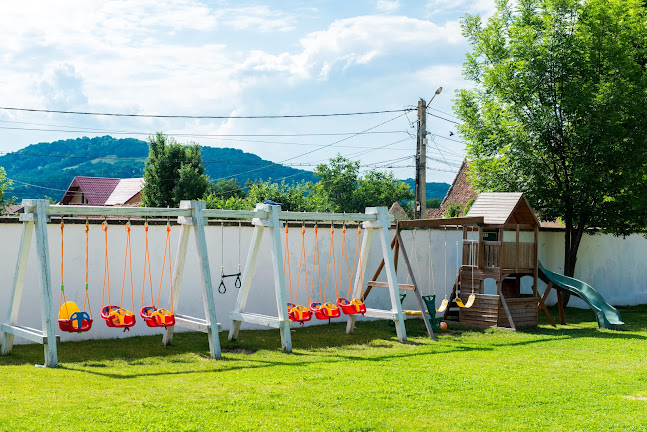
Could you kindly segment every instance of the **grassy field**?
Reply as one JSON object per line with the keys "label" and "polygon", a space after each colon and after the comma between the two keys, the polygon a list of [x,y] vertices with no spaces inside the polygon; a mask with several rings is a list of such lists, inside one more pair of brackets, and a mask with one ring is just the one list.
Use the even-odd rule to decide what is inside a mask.
{"label": "grassy field", "polygon": [[294,330],[293,335],[294,355],[281,354],[278,331],[242,331],[240,341],[228,343],[223,333],[223,361],[209,360],[207,341],[203,334],[177,334],[172,347],[162,348],[160,336],[60,344],[58,369],[35,368],[34,363],[42,363],[43,347],[18,345],[11,356],[0,358],[0,431],[140,430],[163,431],[210,430],[454,430],[647,431],[647,305],[621,311],[627,332],[598,331],[591,311],[567,310],[569,325],[552,328],[542,321],[539,328],[523,331],[465,329],[454,324],[434,342],[425,337],[421,320],[407,320],[410,343],[398,344],[393,331],[385,322],[358,322],[356,335],[345,335],[343,323]]}

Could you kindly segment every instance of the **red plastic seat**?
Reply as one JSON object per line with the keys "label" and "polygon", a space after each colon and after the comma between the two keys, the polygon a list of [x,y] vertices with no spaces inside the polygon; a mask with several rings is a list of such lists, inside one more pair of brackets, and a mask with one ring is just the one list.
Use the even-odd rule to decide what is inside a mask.
{"label": "red plastic seat", "polygon": [[119,306],[112,305],[108,305],[103,308],[101,312],[101,318],[105,320],[108,327],[120,328],[124,328],[124,331],[130,330],[130,327],[134,326],[136,322],[136,318],[134,314],[130,311],[124,309]]}
{"label": "red plastic seat", "polygon": [[341,314],[338,306],[332,303],[328,302],[324,303],[318,302],[313,302],[310,306],[310,311],[314,314],[317,319],[325,320],[329,320],[332,318],[338,318]]}
{"label": "red plastic seat", "polygon": [[363,315],[366,311],[366,305],[362,300],[358,299],[354,299],[351,301],[345,298],[341,297],[337,299],[337,304],[344,314],[349,315],[358,314],[358,313]]}
{"label": "red plastic seat", "polygon": [[148,327],[162,327],[166,328],[175,325],[175,319],[174,314],[167,310],[162,308],[160,310],[153,306],[145,306],[140,311],[140,315],[144,320]]}
{"label": "red plastic seat", "polygon": [[296,305],[293,303],[287,303],[289,315],[289,319],[293,321],[298,322],[303,325],[305,321],[310,321],[312,317],[312,313],[309,309],[302,305]]}

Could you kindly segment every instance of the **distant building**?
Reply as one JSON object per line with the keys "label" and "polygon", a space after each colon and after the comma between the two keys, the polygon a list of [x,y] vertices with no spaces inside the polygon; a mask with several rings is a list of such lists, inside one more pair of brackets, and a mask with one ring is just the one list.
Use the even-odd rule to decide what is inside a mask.
{"label": "distant building", "polygon": [[144,183],[144,178],[130,178],[126,179],[76,176],[73,180],[60,201],[60,205],[82,205],[105,206],[137,206],[141,204],[141,193]]}

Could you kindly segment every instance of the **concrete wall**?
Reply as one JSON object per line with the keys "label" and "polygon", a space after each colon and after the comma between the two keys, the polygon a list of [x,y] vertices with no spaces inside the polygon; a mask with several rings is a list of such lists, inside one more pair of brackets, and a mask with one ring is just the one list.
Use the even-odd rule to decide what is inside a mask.
{"label": "concrete wall", "polygon": [[[643,256],[647,256],[647,240],[639,234],[624,239],[606,235],[595,235],[583,237],[575,277],[593,285],[611,304],[630,305],[647,303],[647,288],[642,277]],[[406,231],[402,233],[417,281],[423,294],[436,294],[438,306],[445,295],[449,296],[459,267],[457,259],[462,231],[437,229],[426,231]],[[227,274],[237,272],[239,260],[243,270],[253,229],[247,222],[241,228],[212,222],[206,229],[214,291],[220,283],[221,264]],[[124,334],[120,330],[108,328],[99,316],[102,303],[102,289],[104,274],[104,240],[100,225],[92,223],[90,231],[90,298],[95,321],[92,331],[81,335],[62,334],[62,339],[110,338],[162,332],[145,326],[140,318],[133,330]],[[85,273],[85,244],[84,225],[70,222],[65,227],[65,283],[67,299],[83,304]],[[0,258],[2,265],[0,284],[0,320],[5,322],[22,227],[21,223],[0,223]],[[247,311],[259,313],[277,315],[268,237],[266,233],[258,260]],[[200,276],[193,236],[190,243],[178,313],[204,318]],[[34,241],[32,246],[20,315],[20,324],[41,329],[38,268]],[[126,237],[122,222],[113,221],[109,229],[109,256],[112,303],[118,305],[122,286]],[[563,270],[563,232],[539,232],[539,258],[546,267],[558,273]],[[132,242],[135,313],[141,308],[144,242],[144,226],[134,225],[132,231]],[[159,286],[165,235],[165,225],[150,225],[149,240],[155,297]],[[54,298],[58,301],[60,278],[60,229],[58,223],[51,223],[48,228]],[[222,295],[215,292],[217,315],[225,330],[230,327],[229,314],[233,309],[238,291],[234,286],[234,278],[226,279],[227,292]],[[297,303],[306,304],[312,282],[314,230],[309,226],[306,233],[306,254],[309,288],[305,289],[305,276],[302,269]],[[300,227],[290,228],[289,240],[292,290],[296,295],[301,238]],[[319,227],[321,283],[325,288],[326,270],[330,249],[329,227]],[[376,235],[373,242],[364,280],[369,280],[381,260],[380,240]],[[389,308],[388,291],[375,287],[367,301],[368,307]],[[357,242],[355,229],[349,228],[347,232],[348,257],[351,269]],[[332,265],[328,274],[327,301],[334,301],[336,293]],[[338,273],[341,253],[341,229],[335,231],[335,252]],[[180,226],[173,226],[171,237],[174,258],[180,231]],[[346,296],[349,284],[345,267],[341,277],[340,294]],[[160,306],[168,305],[168,280],[165,276]],[[124,306],[131,308],[130,282],[126,280]],[[407,283],[409,279],[400,258],[399,282]],[[404,302],[404,309],[416,309],[417,305],[411,294]],[[320,300],[319,283],[316,278],[313,289],[315,300]],[[571,306],[587,307],[580,299],[573,299]],[[525,278],[523,292],[530,292],[529,278]],[[147,290],[145,304],[150,303],[150,294]],[[323,323],[314,319],[309,325]],[[556,300],[552,293],[548,304]],[[539,282],[542,293],[545,285]]]}

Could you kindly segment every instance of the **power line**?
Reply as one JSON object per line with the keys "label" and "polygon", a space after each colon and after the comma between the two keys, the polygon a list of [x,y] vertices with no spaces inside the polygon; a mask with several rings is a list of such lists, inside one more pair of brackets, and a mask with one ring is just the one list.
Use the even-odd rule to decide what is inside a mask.
{"label": "power line", "polygon": [[407,113],[404,113],[399,115],[388,120],[366,129],[353,135],[345,137],[330,144],[306,152],[281,161],[270,164],[265,167],[258,168],[220,178],[218,180],[222,179],[226,179],[234,177],[263,169],[267,167],[282,164],[288,161],[304,156],[335,145],[342,142],[363,134],[384,125],[401,117]]}
{"label": "power line", "polygon": [[458,125],[462,124],[461,123],[454,121],[438,115],[431,113],[427,112],[427,116],[430,116],[441,119],[448,122]]}
{"label": "power line", "polygon": [[313,114],[279,115],[240,116],[190,115],[167,115],[145,114],[112,113],[98,112],[69,111],[10,107],[9,107],[0,107],[0,110],[26,112],[64,114],[94,116],[128,117],[151,118],[182,119],[221,119],[225,120],[230,119],[267,119],[329,117],[371,115],[391,113],[406,112],[408,109],[357,112],[339,113]]}

